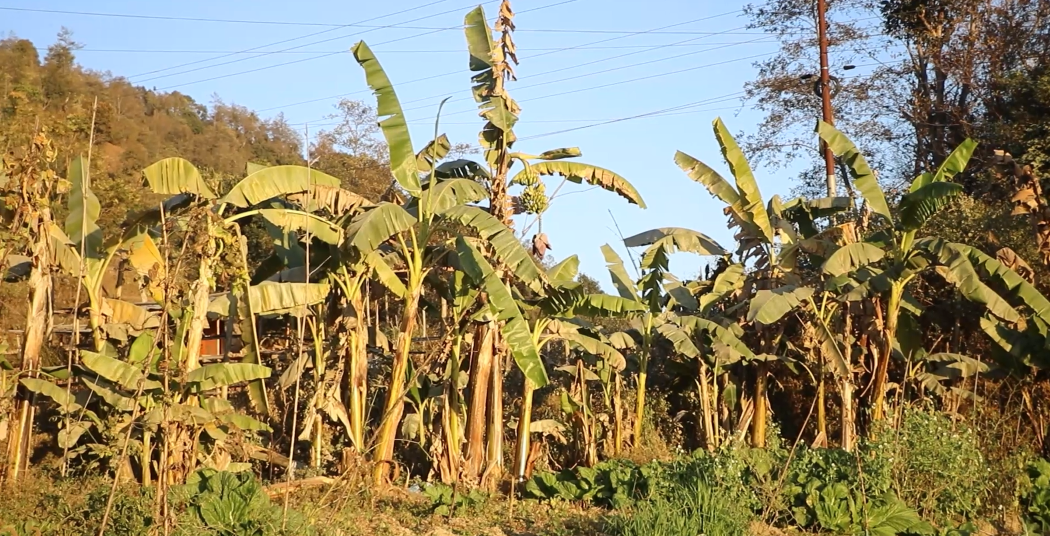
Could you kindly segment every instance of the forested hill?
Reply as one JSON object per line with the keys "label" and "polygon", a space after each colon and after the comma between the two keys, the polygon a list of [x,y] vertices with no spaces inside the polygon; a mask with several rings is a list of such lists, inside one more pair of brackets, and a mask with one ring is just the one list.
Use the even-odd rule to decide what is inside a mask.
{"label": "forested hill", "polygon": [[[59,153],[56,172],[63,173],[69,160],[88,151],[93,113],[95,125],[92,152],[92,187],[103,205],[101,226],[122,221],[128,211],[144,206],[147,192],[141,185],[141,169],[160,158],[182,156],[213,175],[242,176],[248,161],[272,165],[303,164],[303,138],[281,118],[266,120],[244,107],[217,101],[205,105],[180,92],[160,92],[133,85],[119,76],[87,70],[77,64],[75,54],[77,46],[66,31],[43,53],[29,40],[10,38],[0,41],[0,95],[3,99],[0,114],[0,147],[5,155],[26,145],[38,127],[44,127]],[[340,152],[335,137],[331,133],[315,148],[318,168],[357,184],[346,184],[365,196],[376,197],[389,183],[381,150],[370,156]]]}

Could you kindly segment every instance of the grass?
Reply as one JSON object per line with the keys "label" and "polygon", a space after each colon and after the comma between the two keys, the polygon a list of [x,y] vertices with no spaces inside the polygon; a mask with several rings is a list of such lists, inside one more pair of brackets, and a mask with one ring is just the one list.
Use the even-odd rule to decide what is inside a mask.
{"label": "grass", "polygon": [[[544,504],[533,501],[512,501],[498,495],[448,516],[434,514],[430,500],[423,495],[395,487],[376,492],[360,482],[345,482],[330,488],[298,492],[288,497],[293,517],[304,522],[309,529],[293,533],[326,536],[449,536],[577,536],[599,534],[606,513],[600,509],[561,503]],[[63,479],[47,470],[34,469],[20,485],[17,493],[0,492],[0,536],[80,536],[96,534],[111,480],[82,477]],[[154,496],[151,490],[130,485],[119,488],[106,534],[116,536],[141,536],[164,533],[156,521]],[[175,518],[169,533],[176,536],[220,535],[225,536],[277,536],[283,532],[268,528],[263,532],[218,532],[202,527],[189,510],[185,500],[172,493]],[[282,496],[271,499],[271,507],[280,510],[283,505]]]}
{"label": "grass", "polygon": [[613,517],[610,521],[609,533],[621,536],[678,536],[687,535],[724,536],[742,536],[748,534],[753,515],[728,496],[722,493],[704,479],[697,479],[688,484],[675,485],[669,492],[658,494],[650,500],[642,502],[635,508]]}

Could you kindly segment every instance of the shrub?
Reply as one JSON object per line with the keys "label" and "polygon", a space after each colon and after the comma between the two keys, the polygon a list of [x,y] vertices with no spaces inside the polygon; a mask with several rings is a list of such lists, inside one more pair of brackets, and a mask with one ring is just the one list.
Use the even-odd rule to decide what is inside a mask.
{"label": "shrub", "polygon": [[924,517],[942,526],[952,526],[959,516],[973,520],[981,509],[982,499],[988,492],[988,472],[974,432],[966,423],[954,422],[946,415],[927,410],[906,409],[898,430],[881,430],[871,447],[873,454],[889,465],[897,493],[906,503],[915,507]]}
{"label": "shrub", "polygon": [[[153,490],[148,488],[133,488],[127,487],[119,490],[114,499],[107,523],[106,534],[114,536],[139,536],[149,533],[151,528],[155,526],[155,503]],[[101,521],[101,515],[105,510],[110,491],[109,486],[103,486],[95,489],[88,495],[83,513],[84,522],[85,526],[93,526],[97,532],[97,526]]]}

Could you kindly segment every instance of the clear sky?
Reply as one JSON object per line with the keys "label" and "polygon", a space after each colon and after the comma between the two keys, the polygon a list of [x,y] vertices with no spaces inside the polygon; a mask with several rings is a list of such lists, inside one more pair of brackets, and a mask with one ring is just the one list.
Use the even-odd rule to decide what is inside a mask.
{"label": "clear sky", "polygon": [[[627,236],[656,227],[685,227],[704,232],[729,249],[733,244],[720,203],[690,179],[672,162],[677,149],[702,160],[729,177],[711,130],[711,121],[720,115],[732,131],[752,133],[761,117],[738,99],[744,83],[756,75],[752,63],[774,53],[776,45],[769,37],[745,27],[741,0],[716,2],[692,0],[514,0],[519,81],[508,87],[523,109],[516,149],[531,153],[574,145],[584,151],[582,160],[618,172],[634,184],[649,206],[644,211],[605,191],[569,184],[542,219],[557,260],[575,252],[582,260],[581,270],[611,289],[599,247],[607,242],[625,255],[609,211]],[[443,113],[443,129],[454,142],[475,143],[480,124],[471,95],[462,18],[474,5],[465,0],[307,1],[148,1],[0,0],[0,7],[167,17],[284,22],[280,24],[149,19],[63,13],[43,13],[0,9],[0,29],[47,47],[64,25],[84,47],[77,57],[86,68],[109,72],[150,88],[181,91],[206,104],[215,97],[259,111],[264,118],[282,114],[299,129],[308,121],[313,132],[329,124],[336,96],[371,100],[363,75],[348,49],[361,39],[372,47],[394,83],[409,120],[417,150],[432,136],[434,114],[441,99],[452,96]],[[789,193],[791,173],[756,170],[763,197]],[[681,253],[673,257],[671,269],[682,277],[693,277],[705,261]],[[498,1],[483,4],[491,21]],[[667,109],[666,113],[631,118]],[[558,184],[548,180],[548,193]]]}

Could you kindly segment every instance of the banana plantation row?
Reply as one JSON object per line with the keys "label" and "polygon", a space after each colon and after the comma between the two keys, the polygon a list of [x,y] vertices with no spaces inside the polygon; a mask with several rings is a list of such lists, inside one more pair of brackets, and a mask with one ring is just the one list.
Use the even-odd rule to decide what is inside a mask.
{"label": "banana plantation row", "polygon": [[[373,203],[341,187],[339,179],[302,166],[249,166],[243,179],[220,192],[190,161],[168,157],[142,170],[157,207],[130,218],[120,229],[99,229],[99,202],[90,187],[90,157],[73,160],[63,181],[54,171],[56,154],[45,133],[4,167],[4,258],[22,258],[8,272],[27,281],[30,306],[17,364],[0,370],[8,430],[5,482],[18,482],[33,458],[33,428],[51,430],[65,468],[101,465],[147,484],[176,485],[199,467],[245,471],[253,460],[294,468],[302,463],[331,470],[334,449],[345,447],[345,458],[370,459],[375,482],[395,479],[404,468],[449,482],[495,487],[509,472],[516,481],[526,475],[548,447],[569,442],[568,462],[593,466],[601,456],[619,456],[641,441],[647,424],[647,386],[650,370],[676,368],[696,400],[690,419],[696,443],[711,450],[745,440],[761,448],[767,437],[770,371],[789,371],[813,388],[814,442],[851,449],[870,421],[891,420],[906,402],[927,397],[953,407],[974,398],[979,376],[1028,373],[1045,345],[1050,302],[999,256],[922,233],[924,224],[962,192],[952,178],[963,171],[976,145],[964,141],[939,168],[917,177],[892,207],[863,154],[836,128],[820,122],[816,132],[849,171],[848,197],[763,199],[747,160],[720,119],[713,126],[732,179],[682,152],[673,157],[687,176],[723,202],[736,243],[727,248],[696,230],[657,228],[624,239],[627,248],[641,248],[635,280],[611,246],[602,246],[615,294],[596,293],[579,282],[576,256],[544,266],[545,235],[536,234],[529,252],[510,224],[514,213],[540,217],[549,207],[544,179],[597,185],[644,209],[642,197],[628,181],[609,170],[578,162],[575,147],[531,154],[513,151],[519,109],[504,86],[513,76],[512,13],[505,2],[492,29],[479,7],[465,18],[474,96],[481,111],[484,161],[449,160],[450,142],[439,132],[416,152],[393,86],[367,44],[352,49],[376,98],[395,183],[383,202]],[[932,280],[981,307],[990,350],[983,356],[927,351],[919,320],[924,310],[913,289]],[[76,284],[71,342],[53,333],[53,292],[65,280]],[[135,273],[148,303],[133,303],[105,293],[102,279],[118,267]],[[702,280],[682,280],[669,272],[669,254],[694,253],[714,261]],[[256,268],[249,265],[246,232],[254,224],[272,237],[273,255]],[[222,326],[219,356],[210,356],[205,343],[214,325]],[[63,226],[51,208],[64,197],[69,211]]]}

